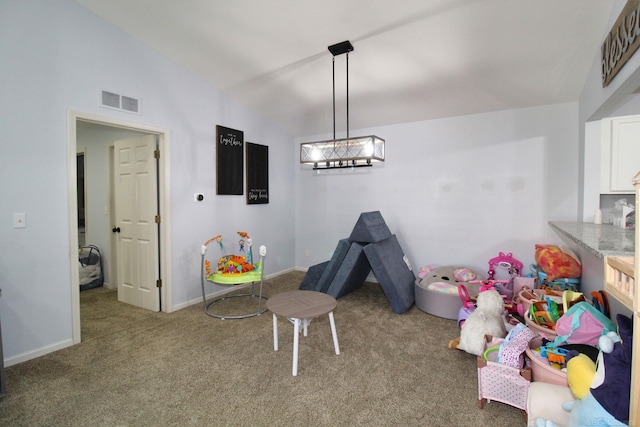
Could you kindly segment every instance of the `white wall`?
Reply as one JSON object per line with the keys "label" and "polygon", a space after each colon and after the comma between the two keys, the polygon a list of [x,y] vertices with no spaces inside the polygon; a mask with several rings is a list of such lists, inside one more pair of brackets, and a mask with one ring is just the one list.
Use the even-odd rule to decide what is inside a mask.
{"label": "white wall", "polygon": [[[580,218],[586,221],[593,221],[593,214],[599,203],[600,181],[600,118],[636,114],[640,114],[640,98],[633,93],[640,87],[640,54],[633,55],[607,87],[602,88],[600,50],[594,53],[594,59],[579,102],[579,191]],[[582,289],[586,293],[603,288],[604,272],[603,261],[584,250],[573,245],[580,255],[583,266]],[[607,28],[612,28],[627,1],[616,0]],[[612,312],[630,313],[617,302],[612,302]]]}
{"label": "white wall", "polygon": [[[69,247],[69,192],[67,185],[67,115],[69,109],[169,129],[171,140],[171,192],[173,301],[177,307],[200,298],[200,245],[212,235],[245,230],[251,233],[255,243],[268,245],[267,273],[284,271],[294,267],[294,207],[292,202],[295,158],[293,138],[262,117],[251,112],[194,76],[105,22],[71,0],[5,0],[0,3],[0,115],[1,172],[0,203],[0,306],[5,360],[10,364],[70,345],[72,341],[70,262],[77,262],[77,253]],[[269,146],[270,162],[270,204],[247,206],[244,196],[215,196],[215,128],[217,124],[245,131],[245,140]],[[142,115],[123,113],[98,107],[98,93],[102,88],[142,99]],[[13,229],[13,212],[26,212],[27,228]],[[193,203],[193,192],[205,193],[205,202]]]}
{"label": "white wall", "polygon": [[[415,268],[428,264],[437,266],[450,264],[470,266],[486,272],[488,260],[501,252],[511,252],[527,266],[533,262],[535,243],[560,243],[559,237],[547,226],[550,220],[577,220],[577,103],[566,104],[457,117],[353,131],[351,135],[374,134],[386,139],[386,162],[367,168],[314,172],[307,165],[296,168],[296,265],[307,267],[330,259],[339,239],[348,237],[361,212],[379,210]],[[323,139],[325,135],[300,138],[298,142]]]}

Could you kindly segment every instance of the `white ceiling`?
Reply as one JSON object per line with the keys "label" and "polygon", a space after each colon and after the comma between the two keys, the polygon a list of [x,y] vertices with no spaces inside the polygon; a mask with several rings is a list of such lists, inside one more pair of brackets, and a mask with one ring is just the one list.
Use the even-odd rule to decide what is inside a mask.
{"label": "white ceiling", "polygon": [[[351,41],[355,50],[349,56],[349,128],[356,129],[444,117],[549,104],[577,101],[604,36],[614,0],[241,0],[75,0],[87,8],[277,124],[296,137],[333,132],[332,57],[327,46],[346,40]],[[346,54],[336,56],[336,128],[339,133],[346,128]]]}

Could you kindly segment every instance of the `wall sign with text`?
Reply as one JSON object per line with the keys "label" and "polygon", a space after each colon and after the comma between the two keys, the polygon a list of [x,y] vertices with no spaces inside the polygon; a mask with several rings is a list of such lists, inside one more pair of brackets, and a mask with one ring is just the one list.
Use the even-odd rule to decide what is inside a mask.
{"label": "wall sign with text", "polygon": [[216,186],[218,195],[243,195],[243,166],[244,138],[243,131],[236,130],[217,125],[216,130],[217,143],[216,144],[216,169],[217,175]]}
{"label": "wall sign with text", "polygon": [[628,1],[602,44],[601,51],[602,79],[602,86],[606,87],[632,56],[640,46],[640,1]]}
{"label": "wall sign with text", "polygon": [[261,145],[247,142],[246,152],[247,158],[247,204],[264,204],[269,203],[269,165],[268,146]]}

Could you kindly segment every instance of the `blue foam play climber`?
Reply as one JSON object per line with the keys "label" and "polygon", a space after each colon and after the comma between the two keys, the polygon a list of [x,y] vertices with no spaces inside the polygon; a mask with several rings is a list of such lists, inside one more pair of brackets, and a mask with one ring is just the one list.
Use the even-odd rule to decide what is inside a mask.
{"label": "blue foam play climber", "polygon": [[414,286],[415,276],[409,263],[395,235],[391,233],[379,211],[361,213],[349,238],[340,240],[330,261],[310,267],[299,288],[327,293],[337,299],[361,287],[372,270],[389,301],[393,311],[398,314],[407,311],[413,304],[415,300]]}

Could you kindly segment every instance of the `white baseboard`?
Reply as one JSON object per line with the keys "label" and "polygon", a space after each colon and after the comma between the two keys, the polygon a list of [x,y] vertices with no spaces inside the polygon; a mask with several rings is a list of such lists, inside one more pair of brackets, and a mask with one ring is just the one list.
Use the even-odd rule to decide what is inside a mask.
{"label": "white baseboard", "polygon": [[73,345],[73,340],[69,339],[44,347],[8,358],[4,359],[4,366],[7,367],[31,360],[62,349],[69,347]]}

